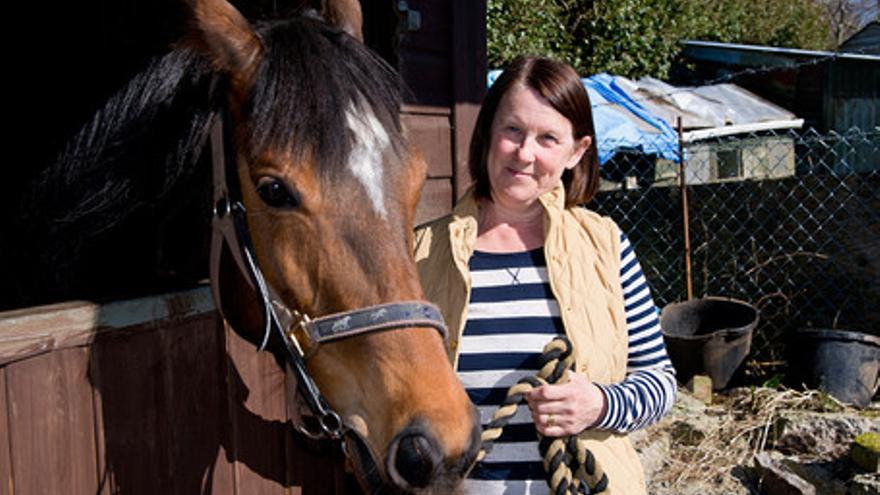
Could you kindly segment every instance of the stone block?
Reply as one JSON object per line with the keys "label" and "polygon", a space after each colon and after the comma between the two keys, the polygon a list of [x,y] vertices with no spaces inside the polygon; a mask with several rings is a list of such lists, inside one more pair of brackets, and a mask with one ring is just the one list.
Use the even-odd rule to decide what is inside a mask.
{"label": "stone block", "polygon": [[809,455],[827,458],[835,458],[848,455],[853,439],[862,434],[876,429],[876,419],[837,413],[823,413],[807,411],[781,411],[769,433],[768,446],[789,455]]}
{"label": "stone block", "polygon": [[760,473],[760,493],[763,495],[817,495],[816,488],[811,484],[802,478],[772,460],[766,453],[762,452],[755,457],[755,463]]}
{"label": "stone block", "polygon": [[698,400],[707,405],[711,405],[713,400],[713,388],[712,379],[706,375],[695,375],[689,381],[686,386],[689,393]]}

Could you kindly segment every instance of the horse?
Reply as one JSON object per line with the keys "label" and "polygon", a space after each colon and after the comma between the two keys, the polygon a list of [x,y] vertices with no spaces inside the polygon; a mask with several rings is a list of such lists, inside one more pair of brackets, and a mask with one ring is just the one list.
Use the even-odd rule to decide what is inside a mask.
{"label": "horse", "polygon": [[[61,225],[76,225],[81,216],[103,217],[97,233],[131,212],[140,196],[161,197],[172,185],[191,175],[205,148],[212,147],[214,193],[211,283],[216,304],[229,325],[245,338],[276,353],[296,377],[304,418],[297,426],[307,434],[343,441],[358,482],[366,493],[455,493],[479,450],[479,419],[448,362],[439,312],[424,300],[411,252],[413,218],[428,166],[408,141],[400,121],[401,91],[396,73],[361,43],[357,1],[328,2],[324,18],[309,9],[292,18],[251,23],[226,0],[190,0],[191,28],[185,38],[113,97],[69,144],[58,164],[43,175],[44,196],[65,197]],[[124,167],[127,156],[139,152],[159,155],[148,181]],[[185,116],[174,110],[180,101],[187,101]]]}

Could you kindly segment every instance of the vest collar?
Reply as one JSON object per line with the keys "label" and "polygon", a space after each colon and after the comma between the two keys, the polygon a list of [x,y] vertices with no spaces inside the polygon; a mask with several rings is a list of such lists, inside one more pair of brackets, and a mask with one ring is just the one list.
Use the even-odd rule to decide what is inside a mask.
{"label": "vest collar", "polygon": [[[472,185],[455,206],[452,213],[453,218],[449,225],[450,240],[454,259],[456,264],[463,273],[467,272],[466,268],[475,248],[478,231],[479,203],[474,196]],[[540,195],[538,199],[545,211],[544,235],[546,239],[552,225],[558,222],[565,209],[565,190],[561,183],[554,188]]]}
{"label": "vest collar", "polygon": [[[449,226],[452,239],[465,241],[461,242],[453,241],[453,245],[463,247],[463,250],[455,250],[456,261],[459,262],[459,256],[463,257],[465,265],[473,253],[478,231],[479,203],[473,195],[473,185],[465,193],[455,206],[452,213],[453,219]],[[561,183],[554,188],[540,195],[538,199],[545,211],[545,239],[550,227],[559,217],[565,209],[565,190]]]}
{"label": "vest collar", "polygon": [[[473,186],[471,186],[457,203],[454,208],[452,214],[453,216],[452,225],[459,225],[463,228],[468,227],[473,227],[473,239],[469,239],[469,243],[476,240],[476,230],[479,211],[479,203],[474,196],[473,191]],[[556,214],[561,213],[565,208],[565,191],[561,183],[555,187],[555,188],[540,195],[538,199],[539,202],[545,210],[545,214],[552,220]]]}

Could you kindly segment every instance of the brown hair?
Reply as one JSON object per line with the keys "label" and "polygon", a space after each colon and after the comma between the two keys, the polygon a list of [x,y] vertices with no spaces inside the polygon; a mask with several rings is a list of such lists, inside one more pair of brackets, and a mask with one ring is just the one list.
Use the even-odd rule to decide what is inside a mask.
{"label": "brown hair", "polygon": [[474,193],[477,198],[491,200],[491,188],[486,162],[491,140],[491,126],[501,99],[514,85],[521,84],[536,91],[544,97],[552,107],[570,121],[575,141],[590,135],[591,142],[578,165],[563,172],[562,181],[566,191],[565,206],[569,207],[590,202],[599,187],[599,165],[595,133],[590,103],[586,90],[576,72],[568,64],[544,57],[522,56],[512,61],[489,90],[482,104],[476,123],[469,150],[469,169],[474,185]]}

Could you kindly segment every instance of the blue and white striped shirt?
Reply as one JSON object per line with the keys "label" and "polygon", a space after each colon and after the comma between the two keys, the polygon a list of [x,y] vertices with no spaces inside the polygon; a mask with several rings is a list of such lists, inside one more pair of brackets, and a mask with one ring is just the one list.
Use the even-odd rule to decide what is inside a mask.
{"label": "blue and white striped shirt", "polygon": [[[469,263],[472,281],[472,290],[468,308],[468,318],[461,340],[457,372],[471,399],[478,407],[483,425],[487,424],[506,394],[507,389],[521,378],[538,372],[537,360],[545,344],[564,331],[558,304],[550,290],[543,247],[528,252],[508,253],[475,252]],[[656,309],[640,266],[627,237],[621,234],[621,276],[628,333],[627,375],[623,382],[599,386],[607,397],[607,412],[594,427],[621,432],[642,428],[657,421],[671,408],[675,394],[674,371],[665,350]],[[548,492],[533,422],[528,407],[521,405],[487,457],[475,467],[465,485],[466,493],[532,494]]]}

